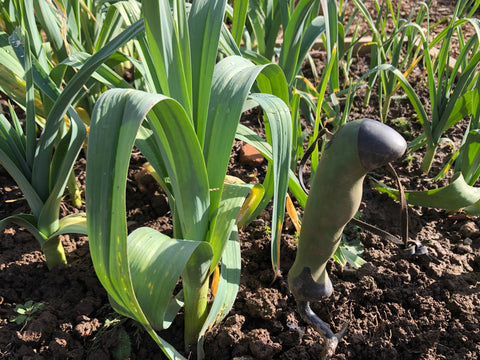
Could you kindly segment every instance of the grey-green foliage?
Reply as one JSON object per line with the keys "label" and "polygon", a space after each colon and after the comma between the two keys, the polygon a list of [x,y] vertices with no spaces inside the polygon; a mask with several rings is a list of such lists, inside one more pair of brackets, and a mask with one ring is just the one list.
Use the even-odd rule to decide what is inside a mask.
{"label": "grey-green foliage", "polygon": [[[229,159],[242,112],[248,103],[254,103],[264,111],[268,145],[271,153],[269,164],[269,189],[274,200],[272,235],[272,260],[278,269],[278,252],[287,188],[291,125],[288,107],[288,86],[279,66],[269,63],[257,65],[239,56],[228,56],[217,62],[220,34],[223,24],[226,0],[196,0],[188,9],[184,1],[162,1],[157,2],[145,1],[141,3],[146,32],[136,38],[135,47],[141,61],[136,64],[141,81],[135,81],[140,89],[112,89],[101,95],[93,110],[87,157],[87,173],[86,196],[89,242],[93,264],[115,310],[138,321],[152,337],[169,358],[182,358],[179,352],[158,335],[157,331],[168,328],[180,309],[184,306],[185,330],[185,350],[188,354],[198,342],[197,353],[202,357],[203,336],[209,327],[216,324],[227,314],[235,299],[240,279],[240,248],[237,236],[237,216],[252,185],[226,179]],[[132,149],[135,144],[150,163],[168,197],[173,219],[173,239],[148,227],[142,227],[128,234],[125,203],[126,176]],[[220,282],[214,302],[208,307],[209,275],[220,265]],[[182,291],[174,293],[180,276]],[[136,18],[131,15],[125,18],[133,22]]]}

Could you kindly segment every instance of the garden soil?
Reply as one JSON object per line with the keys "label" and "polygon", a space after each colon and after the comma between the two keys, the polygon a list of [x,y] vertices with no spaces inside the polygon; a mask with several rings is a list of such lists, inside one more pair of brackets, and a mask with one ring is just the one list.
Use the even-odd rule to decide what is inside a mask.
{"label": "garden soil", "polygon": [[[327,266],[335,290],[329,298],[312,304],[313,310],[337,332],[348,322],[348,326],[336,352],[335,359],[476,359],[480,357],[480,234],[478,220],[461,213],[410,206],[410,237],[423,243],[430,250],[427,256],[407,256],[396,245],[349,225],[345,233],[349,241],[361,240],[365,264],[357,269],[330,261]],[[39,245],[31,235],[21,228],[10,226],[0,236],[0,359],[164,359],[163,355],[149,335],[137,324],[116,314],[108,303],[108,297],[96,277],[91,261],[86,236],[63,236],[69,265],[48,271]],[[242,267],[240,290],[233,308],[221,324],[207,333],[205,347],[207,359],[217,360],[228,359],[319,359],[323,351],[323,338],[299,318],[294,300],[288,289],[286,275],[295,258],[296,246],[295,229],[288,216],[285,221],[281,245],[281,272],[275,280],[270,259],[270,213],[266,211],[240,232]],[[143,157],[136,152],[132,158],[127,188],[127,210],[130,231],[139,226],[151,226],[171,236],[172,228],[167,199],[151,176],[142,169]],[[367,178],[364,185],[364,197],[360,208],[361,219],[395,234],[400,234],[399,204],[372,188],[371,179]],[[4,169],[0,167],[0,218],[30,211],[20,191]],[[443,185],[427,181],[419,170],[420,153],[394,163],[406,189],[415,190]],[[264,175],[265,163],[255,167],[240,161],[241,143],[236,141],[232,154],[230,172],[246,181]],[[414,114],[408,102],[393,103],[388,123],[396,127],[410,140],[419,130],[418,124],[400,128],[398,119],[410,119]],[[379,119],[375,95],[368,107],[363,107],[360,93],[350,115],[350,119],[366,117]],[[18,324],[10,320],[16,316],[15,307],[30,301],[45,304],[26,321]],[[172,327],[160,335],[182,350],[183,317],[180,313]],[[438,19],[452,11],[454,1],[436,1],[430,15]],[[445,145],[439,151],[431,173],[437,173],[453,150]],[[242,120],[262,133],[261,115],[253,111]],[[80,186],[85,187],[85,160],[81,157],[75,168]],[[413,79],[417,91],[427,101],[423,77],[420,71]],[[379,169],[370,176],[388,184],[394,183],[385,169]],[[466,124],[462,124],[450,130],[448,136],[459,143]],[[354,64],[358,75],[368,69],[368,58],[361,58]],[[61,215],[85,210],[70,206],[66,196]],[[320,68],[324,54],[317,52],[312,54]],[[412,1],[401,1],[408,14]]]}

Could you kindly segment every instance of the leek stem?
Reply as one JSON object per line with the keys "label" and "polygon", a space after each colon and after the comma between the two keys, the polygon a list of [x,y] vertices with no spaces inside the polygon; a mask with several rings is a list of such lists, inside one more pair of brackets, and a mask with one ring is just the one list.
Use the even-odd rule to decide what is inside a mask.
{"label": "leek stem", "polygon": [[425,154],[420,167],[423,172],[428,175],[430,171],[437,148],[437,145],[430,145],[428,142]]}
{"label": "leek stem", "polygon": [[81,190],[80,192],[73,168],[67,180],[67,188],[71,201],[72,205],[76,207],[81,207],[82,205]]}
{"label": "leek stem", "polygon": [[42,250],[45,256],[48,268],[50,270],[59,265],[68,263],[67,261],[64,248],[61,241],[60,234],[47,240],[42,246]]}
{"label": "leek stem", "polygon": [[207,309],[208,292],[209,288],[209,282],[207,278],[200,287],[189,286],[188,278],[183,277],[183,286],[185,303],[185,325],[184,334],[185,350],[187,354],[193,351],[195,351],[198,340],[199,334],[206,319],[208,314]]}

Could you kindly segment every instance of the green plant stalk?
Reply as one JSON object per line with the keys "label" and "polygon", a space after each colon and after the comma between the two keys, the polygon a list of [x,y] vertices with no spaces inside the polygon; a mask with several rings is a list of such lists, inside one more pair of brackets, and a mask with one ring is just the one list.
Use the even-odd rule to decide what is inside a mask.
{"label": "green plant stalk", "polygon": [[47,265],[49,270],[54,268],[59,265],[68,263],[67,261],[64,248],[61,241],[61,237],[59,234],[58,236],[54,236],[50,238],[42,244],[42,250],[45,256]]}
{"label": "green plant stalk", "polygon": [[184,272],[182,279],[185,303],[184,301],[185,323],[189,325],[184,328],[184,338],[185,350],[187,354],[194,350],[198,341],[200,332],[208,315],[207,307],[208,303],[208,297],[209,283],[208,278],[199,286],[192,283]]}
{"label": "green plant stalk", "polygon": [[430,170],[438,147],[438,145],[430,145],[427,143],[426,151],[425,152],[420,168],[425,174],[428,174]]}
{"label": "green plant stalk", "polygon": [[395,94],[392,92],[385,94],[383,105],[381,102],[379,105],[381,108],[381,120],[384,124],[386,122],[392,98],[392,96]]}
{"label": "green plant stalk", "polygon": [[81,192],[78,186],[78,185],[73,168],[67,180],[67,188],[70,198],[72,205],[76,207],[81,207],[82,205],[82,201]]}

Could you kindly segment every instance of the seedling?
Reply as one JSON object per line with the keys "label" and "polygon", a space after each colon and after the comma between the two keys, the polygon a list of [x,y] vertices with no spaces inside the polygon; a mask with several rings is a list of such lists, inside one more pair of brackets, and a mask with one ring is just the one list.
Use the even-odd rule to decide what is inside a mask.
{"label": "seedling", "polygon": [[340,128],[326,145],[314,176],[304,214],[296,258],[288,276],[289,287],[296,300],[298,310],[302,318],[327,339],[326,353],[328,358],[334,354],[337,345],[347,326],[335,335],[328,325],[319,318],[310,308],[309,301],[318,301],[332,294],[333,288],[326,270],[326,263],[335,252],[340,242],[344,228],[357,212],[361,201],[364,177],[370,171],[401,157],[404,153],[407,145],[402,136],[388,126],[370,119],[365,119],[350,122]]}
{"label": "seedling", "polygon": [[19,315],[12,316],[10,319],[11,322],[14,322],[19,325],[23,325],[22,328],[23,329],[31,319],[34,313],[40,310],[45,309],[45,305],[42,303],[33,302],[31,299],[24,304],[17,304],[15,308],[15,312]]}

